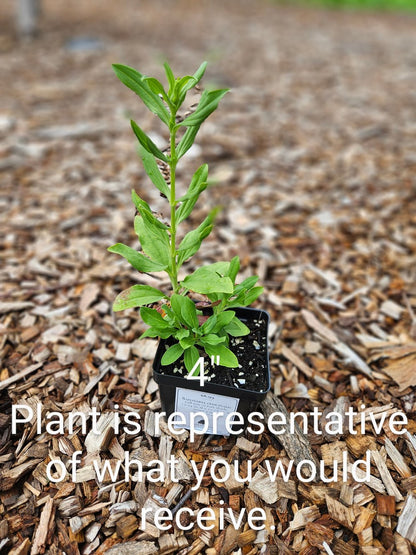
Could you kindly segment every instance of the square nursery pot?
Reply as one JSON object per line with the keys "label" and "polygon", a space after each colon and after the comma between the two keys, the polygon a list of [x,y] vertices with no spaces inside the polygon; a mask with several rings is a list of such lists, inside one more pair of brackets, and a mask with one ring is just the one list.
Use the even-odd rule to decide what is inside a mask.
{"label": "square nursery pot", "polygon": [[[252,308],[233,308],[237,317],[250,328],[250,335],[238,338],[231,338],[230,346],[239,360],[241,368],[230,369],[219,366],[207,365],[206,376],[214,375],[202,387],[198,379],[187,379],[185,370],[182,377],[177,369],[181,364],[181,360],[169,366],[161,366],[160,361],[168,345],[167,340],[160,341],[153,364],[153,377],[159,386],[162,409],[166,414],[166,419],[174,412],[181,413],[182,422],[176,427],[190,429],[190,423],[198,433],[230,435],[225,425],[226,416],[232,412],[241,414],[235,424],[230,426],[232,433],[243,428],[250,413],[255,411],[270,389],[270,371],[268,351],[268,329],[270,318],[266,311]],[[218,416],[221,412],[225,416]]]}

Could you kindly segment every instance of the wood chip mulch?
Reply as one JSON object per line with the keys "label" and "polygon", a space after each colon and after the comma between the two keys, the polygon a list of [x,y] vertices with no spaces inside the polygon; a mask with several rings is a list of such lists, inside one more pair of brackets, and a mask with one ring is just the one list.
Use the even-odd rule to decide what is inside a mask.
{"label": "wood chip mulch", "polygon": [[[403,16],[314,11],[259,1],[194,3],[183,0],[168,6],[163,2],[88,2],[73,10],[62,0],[44,2],[40,33],[35,41],[18,43],[11,30],[14,2],[4,2],[0,51],[3,75],[1,82],[0,150],[0,552],[14,554],[230,554],[412,554],[416,547],[416,164],[414,19]],[[188,434],[172,434],[163,426],[159,434],[153,423],[161,404],[151,368],[156,343],[136,340],[144,328],[135,310],[113,314],[110,306],[117,292],[136,282],[166,286],[158,277],[139,276],[105,248],[118,241],[138,247],[132,226],[134,212],[129,197],[133,187],[159,211],[164,201],[152,192],[138,161],[126,114],[136,119],[163,144],[157,121],[144,113],[135,98],[112,75],[111,62],[127,64],[160,76],[160,59],[166,55],[178,74],[190,73],[205,58],[211,60],[205,84],[231,87],[232,91],[207,123],[179,178],[185,181],[200,163],[208,161],[213,184],[198,206],[192,226],[214,206],[223,205],[217,227],[192,264],[241,256],[243,275],[257,273],[266,290],[258,305],[270,312],[272,391],[260,409],[267,415],[273,410],[310,413],[316,407],[323,412],[367,411],[364,435],[355,421],[355,432],[318,435],[310,425],[308,433],[202,437],[191,443]],[[162,506],[234,510],[264,508],[266,528],[255,532],[244,517],[237,529],[229,520],[209,531],[173,529],[166,533],[140,519],[141,508]],[[351,466],[369,451],[372,477],[367,484],[351,480],[301,482],[292,471],[289,481],[269,481],[265,468],[280,461],[285,466],[300,457],[326,461],[329,476],[336,460]],[[97,479],[93,462],[124,461],[125,451],[146,467],[153,458],[167,461],[172,454],[181,462],[178,483]],[[243,477],[250,460],[255,473],[250,483],[213,481],[207,473],[197,491],[189,462],[212,464],[219,457],[238,462]],[[80,415],[72,431],[54,435],[45,431],[47,412],[56,411],[68,422],[74,411],[86,415],[93,409],[103,414],[99,439],[82,430]],[[45,474],[48,461],[59,459],[67,468],[75,451],[82,451],[77,475],[54,484]],[[109,415],[138,411],[144,428],[135,435],[114,434]],[[407,433],[400,435],[390,431],[386,419],[398,410],[408,415]],[[12,431],[12,405],[32,407],[32,420]]]}

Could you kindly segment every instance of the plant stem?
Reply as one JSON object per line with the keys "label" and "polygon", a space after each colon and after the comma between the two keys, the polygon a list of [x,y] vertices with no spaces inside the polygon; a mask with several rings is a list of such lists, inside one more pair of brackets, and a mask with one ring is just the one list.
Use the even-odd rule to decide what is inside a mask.
{"label": "plant stem", "polygon": [[173,292],[176,293],[179,291],[179,285],[177,277],[176,248],[176,233],[177,229],[176,220],[176,167],[177,163],[176,150],[176,113],[172,113],[172,116],[170,124],[170,165],[170,205],[171,209],[170,244],[171,250],[170,254],[171,264],[171,275],[170,275]]}

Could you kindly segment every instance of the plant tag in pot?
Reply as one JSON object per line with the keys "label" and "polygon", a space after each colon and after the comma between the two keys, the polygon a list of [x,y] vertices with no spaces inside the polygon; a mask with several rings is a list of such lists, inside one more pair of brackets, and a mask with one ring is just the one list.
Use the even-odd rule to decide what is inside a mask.
{"label": "plant tag in pot", "polygon": [[[173,420],[179,423],[175,427],[188,429],[193,429],[199,434],[206,433],[227,436],[231,434],[226,425],[226,417],[231,413],[236,412],[239,402],[237,398],[177,387],[176,389],[175,408],[175,412],[180,413],[179,418]],[[185,424],[181,423],[185,420]]]}

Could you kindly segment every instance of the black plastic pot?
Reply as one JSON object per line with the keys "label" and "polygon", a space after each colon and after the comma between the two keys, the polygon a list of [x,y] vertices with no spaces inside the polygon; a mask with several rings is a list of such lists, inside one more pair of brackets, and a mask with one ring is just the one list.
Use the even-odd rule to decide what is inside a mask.
{"label": "black plastic pot", "polygon": [[[153,377],[159,386],[162,409],[168,418],[175,411],[189,416],[190,411],[206,414],[210,425],[203,433],[217,433],[221,435],[228,435],[223,424],[214,429],[214,412],[222,412],[226,415],[232,412],[240,413],[245,424],[248,414],[255,411],[259,404],[265,397],[270,388],[270,370],[267,343],[267,332],[270,319],[269,315],[266,311],[252,308],[233,308],[237,316],[241,321],[246,322],[251,320],[262,319],[266,322],[265,331],[265,342],[264,362],[267,374],[267,388],[263,391],[256,391],[228,385],[222,385],[209,382],[205,382],[203,388],[197,380],[189,380],[181,376],[164,375],[160,361],[166,349],[166,340],[160,341],[153,364]],[[189,425],[178,426],[189,429]]]}

